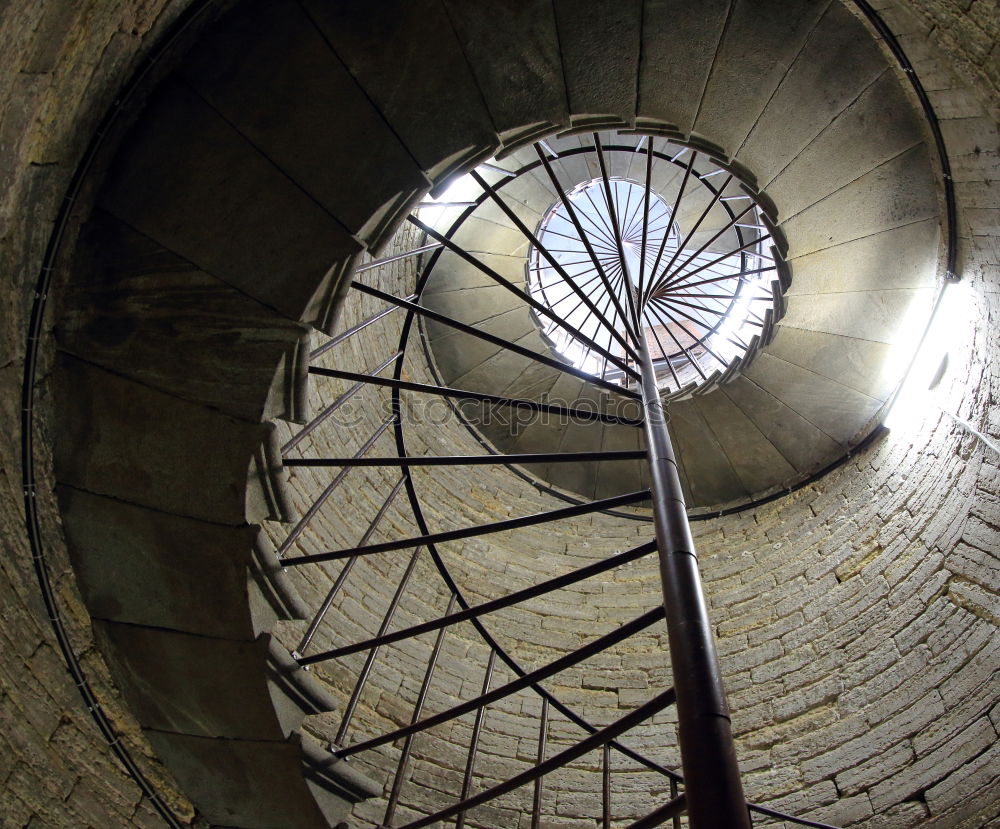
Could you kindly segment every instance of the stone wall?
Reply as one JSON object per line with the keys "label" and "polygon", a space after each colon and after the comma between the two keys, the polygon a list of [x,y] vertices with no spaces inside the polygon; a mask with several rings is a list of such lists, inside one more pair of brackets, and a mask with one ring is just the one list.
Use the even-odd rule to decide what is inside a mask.
{"label": "stone wall", "polygon": [[910,4],[913,15],[909,24],[917,29],[909,40],[916,43],[921,52],[926,55],[926,47],[930,46],[947,56],[954,71],[973,89],[987,113],[995,120],[1000,120],[1000,12],[995,0],[918,0]]}
{"label": "stone wall", "polygon": [[[9,3],[0,12],[0,106],[0,271],[3,275],[0,290],[0,536],[4,541],[0,566],[0,689],[0,822],[4,827],[157,826],[163,823],[113,755],[83,705],[61,655],[40,596],[24,526],[20,455],[20,390],[27,323],[43,253],[65,191],[96,126],[139,61],[182,11],[186,3],[139,0],[127,3],[83,2]],[[194,813],[157,764],[122,703],[93,644],[89,619],[77,594],[57,516],[50,475],[49,439],[43,414],[36,437],[37,459],[41,477],[38,493],[48,565],[63,623],[96,693],[129,750],[182,820]]]}
{"label": "stone wall", "polygon": [[[695,524],[750,799],[798,814],[849,826],[987,826],[1000,817],[997,799],[997,578],[999,458],[932,408],[917,424],[892,431],[866,452],[812,486],[757,510]],[[919,39],[928,29],[908,12],[889,8],[887,17],[908,46],[940,115],[951,155],[960,207],[961,268],[968,303],[949,344],[949,370],[936,400],[994,436],[1000,426],[994,405],[997,305],[997,202],[991,195],[998,157],[995,126],[980,104]],[[473,603],[543,580],[650,537],[648,523],[602,516],[443,547],[448,566]],[[501,644],[529,670],[632,618],[659,600],[655,571],[648,560],[500,614],[487,625]],[[604,725],[670,683],[663,639],[655,628],[550,683],[551,691],[594,724]],[[427,510],[431,531],[555,508],[559,502],[503,471],[469,468],[415,472]],[[348,743],[407,724],[434,639],[429,634],[412,643],[381,649],[347,737]],[[375,635],[410,553],[401,550],[358,561],[313,647],[322,649]],[[445,806],[460,788],[472,718],[418,737],[402,802],[425,812]],[[488,713],[473,792],[526,767],[535,758],[540,701],[524,691]],[[302,552],[354,545],[395,479],[392,474],[355,470],[302,543]],[[433,713],[479,693],[488,650],[466,624],[446,636],[424,713]],[[599,758],[595,754],[546,780],[545,826],[592,827],[600,804]],[[616,819],[637,818],[664,796],[663,779],[616,758],[612,797]],[[351,430],[324,430],[305,454],[351,455],[386,415],[385,397],[365,389]],[[423,553],[393,623],[393,630],[443,613],[448,595]],[[340,346],[330,365],[374,366],[395,350],[401,313]],[[406,428],[411,453],[481,453],[462,427],[447,418],[434,429]],[[673,768],[678,764],[669,713],[636,732],[628,743]],[[527,825],[530,788],[471,813],[474,826]],[[365,656],[355,655],[317,668],[346,701]],[[361,755],[354,761],[389,788],[399,755],[399,744]],[[414,284],[415,268],[398,264],[366,280],[402,295]],[[417,534],[402,497],[373,542]],[[301,508],[330,476],[298,472],[292,484]],[[302,594],[317,605],[330,582],[295,570]],[[556,715],[549,751],[580,738],[581,732]],[[327,404],[350,384],[313,384],[315,406]],[[355,297],[347,312],[355,322],[378,310],[380,303]],[[356,810],[359,820],[378,826],[385,802],[369,802]],[[408,358],[404,378],[434,382],[419,359]],[[335,738],[339,718],[313,725],[327,739]],[[372,454],[396,454],[390,438],[382,438]],[[400,250],[420,243],[413,235],[397,240]],[[331,580],[343,565],[322,565]],[[498,669],[493,687],[512,675]]]}
{"label": "stone wall", "polygon": [[[837,822],[870,826],[994,826],[997,818],[997,565],[1000,470],[998,459],[946,417],[933,413],[913,434],[891,434],[873,450],[810,488],[758,511],[696,526],[750,797]],[[160,825],[97,733],[62,664],[35,582],[21,509],[18,394],[31,289],[59,203],[92,129],[137,60],[186,4],[176,2],[18,4],[2,11],[3,133],[0,137],[3,301],[0,359],[3,450],[2,485],[3,749],[0,753],[0,808],[5,826]],[[923,20],[890,6],[890,22],[910,52],[942,119],[961,205],[963,275],[972,289],[970,320],[957,332],[942,405],[995,437],[1000,433],[996,404],[1000,260],[996,109],[983,111],[981,101],[995,102],[996,32],[990,33],[990,1],[935,3],[914,3]],[[504,614],[495,635],[528,665],[539,664],[657,600],[650,568],[642,562],[604,583],[567,591],[564,600]],[[450,562],[473,600],[490,597],[622,548],[620,538],[643,538],[647,525],[600,516],[561,535],[524,535],[528,543],[470,544]],[[602,656],[594,670],[564,677],[552,690],[599,725],[669,681],[659,635],[649,635],[635,647]],[[484,515],[496,518],[553,507],[555,502],[507,473],[457,472],[430,500],[438,526]],[[54,505],[44,487],[47,551],[65,622],[99,695],[137,757],[145,751],[96,654],[62,546]],[[384,649],[356,717],[359,733],[407,720],[433,637],[423,636],[416,647]],[[523,694],[490,712],[477,787],[530,763],[535,753],[537,696]],[[338,643],[377,627],[402,565],[400,555],[360,563],[331,621]],[[463,767],[470,726],[465,722],[415,746],[414,803],[440,804]],[[478,693],[487,650],[467,628],[447,638],[427,711]],[[552,826],[593,827],[596,822],[571,816],[596,811],[599,775],[592,757],[545,783]],[[331,540],[353,545],[391,482],[391,475],[354,471],[354,480],[324,521]],[[396,623],[402,625],[443,609],[448,597],[423,555]],[[622,814],[638,814],[663,796],[646,775],[616,759],[613,798]],[[428,452],[479,453],[476,444],[458,427],[425,433]],[[521,793],[477,814],[484,826],[510,826],[530,793]],[[389,354],[391,342],[374,336],[354,343],[349,359],[360,367]],[[677,762],[669,729],[655,727],[638,742],[666,764]],[[953,79],[938,55],[940,47],[968,54],[973,91]],[[355,450],[381,414],[370,397],[359,427],[329,448]],[[193,813],[149,758],[141,762],[183,818]],[[322,670],[343,699],[362,658],[354,656],[341,672]],[[414,531],[404,508],[391,514],[383,537]],[[387,748],[367,768],[383,774],[392,768],[399,749]],[[554,718],[553,746],[580,735]],[[325,583],[300,576],[300,586],[313,602]],[[321,477],[301,474],[300,504]],[[372,825],[382,818],[378,803],[358,815]],[[339,722],[329,717],[312,728],[329,737]],[[39,464],[48,468],[47,433],[39,440]],[[413,379],[426,379],[417,362],[407,367]],[[393,287],[413,274],[394,270]],[[317,403],[333,393],[316,387]],[[510,675],[498,669],[495,686]]]}

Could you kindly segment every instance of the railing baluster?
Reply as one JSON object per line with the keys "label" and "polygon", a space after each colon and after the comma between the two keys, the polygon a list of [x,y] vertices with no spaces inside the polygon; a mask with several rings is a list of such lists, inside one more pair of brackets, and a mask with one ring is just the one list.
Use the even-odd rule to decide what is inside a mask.
{"label": "railing baluster", "polygon": [[[547,698],[543,698],[539,730],[536,765],[541,765],[545,759],[548,735],[549,721],[549,702]],[[540,821],[543,789],[543,776],[538,776],[534,782],[534,787],[532,811],[531,829],[538,829]]]}
{"label": "railing baluster", "polygon": [[[304,634],[293,656],[299,659],[310,644],[315,633],[358,559],[358,557],[351,557],[345,564]],[[401,489],[406,479],[404,474],[399,480],[385,500],[374,518],[370,523],[359,543],[363,545],[368,542]]]}
{"label": "railing baluster", "polygon": [[610,745],[606,743],[602,748],[602,823],[603,829],[610,829],[611,823],[611,790],[610,786],[611,778],[611,758]]}
{"label": "railing baluster", "polygon": [[[392,306],[384,309],[334,337],[330,340],[322,345],[311,351],[309,357],[313,360],[332,349],[344,341],[365,328],[391,314],[396,310],[396,306]],[[359,268],[354,272],[356,273],[364,268]],[[411,298],[415,298],[414,294]]]}
{"label": "railing baluster", "polygon": [[441,246],[439,242],[433,242],[421,246],[412,250],[382,258],[371,262],[365,263],[355,269],[355,273],[360,273],[377,268],[389,263],[407,258],[437,249]]}
{"label": "railing baluster", "polygon": [[[344,744],[355,710],[368,678],[373,664],[380,648],[373,648],[369,653],[364,666],[358,677],[350,699],[346,707],[334,743],[339,746]],[[385,633],[392,621],[393,617],[415,567],[422,548],[418,547],[413,553],[399,582],[394,595],[384,615],[380,628],[380,633]]]}
{"label": "railing baluster", "polygon": [[[412,744],[413,735],[409,735],[405,740],[397,766],[393,784],[383,820],[383,825],[387,827],[391,826],[407,770]],[[411,723],[417,722],[421,716],[429,688],[439,657],[442,644],[446,633],[446,629],[441,629],[436,638],[411,718]],[[451,613],[457,600],[456,595],[452,593],[446,613]]]}
{"label": "railing baluster", "polygon": [[343,758],[394,741],[404,736],[428,729],[470,712],[483,705],[488,704],[534,685],[562,671],[567,669],[657,623],[665,617],[662,605],[651,609],[635,619],[571,652],[480,697],[459,704],[423,720],[367,740],[336,750],[336,756]]}
{"label": "railing baluster", "polygon": [[[370,286],[354,281],[352,287],[366,294],[377,297],[468,335],[484,341],[541,364],[583,380],[603,386],[611,390],[620,392],[620,388],[604,381],[562,360],[547,356],[531,349],[524,347],[498,336],[486,332],[422,305],[395,297]],[[584,342],[597,346],[588,337]],[[632,372],[638,378],[638,373]]]}
{"label": "railing baluster", "polygon": [[[582,342],[594,346],[593,342],[582,334],[562,316],[553,313],[550,308],[539,302],[519,288],[508,281],[496,271],[457,245],[450,239],[411,215],[407,219],[429,235],[441,242],[444,246],[494,281],[499,285],[520,298],[538,312]],[[586,240],[587,245],[591,244]]]}
{"label": "railing baluster", "polygon": [[[314,374],[348,380],[360,381],[381,386],[460,399],[475,400],[568,418],[576,418],[587,421],[599,421],[613,424],[641,427],[641,421],[631,418],[616,416],[588,410],[562,407],[524,399],[506,397],[463,389],[378,377],[332,369],[311,366],[308,371]],[[639,395],[629,389],[619,388],[615,390],[623,396],[639,401]]]}
{"label": "railing baluster", "polygon": [[307,665],[328,659],[343,657],[359,651],[387,644],[478,617],[574,584],[636,560],[656,550],[656,542],[647,542],[631,549],[538,584],[431,621],[422,623],[379,637],[369,639],[300,659],[300,664]]}
{"label": "railing baluster", "polygon": [[[641,502],[649,498],[649,490],[644,490],[541,513],[465,528],[418,536],[411,538],[354,548],[350,550],[334,551],[299,556],[284,560],[284,566],[296,566],[346,558],[356,555],[366,555],[409,548],[425,544],[434,544],[480,536],[593,513],[612,508]],[[350,470],[349,466],[341,475]]]}
{"label": "railing baluster", "polygon": [[[282,456],[294,448],[357,393],[365,384],[359,381],[342,394],[331,404],[322,411],[281,447]],[[400,350],[370,372],[369,375],[376,375],[388,367],[401,357],[404,352]]]}
{"label": "railing baluster", "polygon": [[[653,263],[650,269],[650,275],[649,282],[641,296],[640,305],[644,305],[655,284],[655,276],[670,236],[669,227],[664,235]],[[693,168],[694,163],[697,157],[697,151],[693,151],[691,156],[686,165],[684,174],[670,214],[670,223],[675,222],[678,208],[682,199]],[[686,149],[672,158],[672,162],[676,162]]]}
{"label": "railing baluster", "polygon": [[[487,705],[483,704],[477,710],[469,748],[460,799],[464,801],[471,795],[472,780],[480,735]],[[491,649],[487,664],[481,691],[481,696],[488,694],[494,670],[496,657],[496,651]],[[457,814],[455,829],[463,829],[465,822],[465,810]]]}
{"label": "railing baluster", "polygon": [[[581,297],[581,301],[586,302],[589,310],[596,315],[610,335],[619,341],[623,348],[628,348],[628,343],[611,323],[582,292],[580,288],[565,270],[563,266],[545,247],[537,236],[533,233],[490,185],[478,174],[478,173],[474,171],[470,174],[508,218],[531,243],[538,252],[549,264],[571,289]],[[605,355],[625,371],[633,371],[627,365],[611,355]]]}
{"label": "railing baluster", "polygon": [[[679,795],[677,780],[670,778],[670,791],[672,800],[676,800]],[[681,819],[680,814],[676,814],[672,820],[674,829],[681,829]]]}
{"label": "railing baluster", "polygon": [[430,815],[407,824],[399,829],[420,829],[503,795],[555,770],[600,747],[610,740],[627,731],[658,713],[674,701],[673,689],[668,689],[614,722],[537,765],[464,801],[458,803]]}
{"label": "railing baluster", "polygon": [[390,457],[384,458],[333,458],[329,457],[284,459],[283,465],[290,467],[318,467],[333,466],[356,467],[386,467],[390,466],[413,467],[480,465],[534,464],[545,463],[578,463],[602,461],[630,461],[643,459],[647,456],[645,450],[605,450],[596,451],[517,454],[507,455],[501,454],[483,455]]}
{"label": "railing baluster", "polygon": [[[627,333],[634,334],[629,319],[621,305],[616,292],[612,286],[606,272],[593,248],[589,236],[583,228],[576,211],[557,178],[549,160],[538,144],[535,144],[535,150],[544,167],[553,187],[559,196],[564,209],[592,260],[595,268],[600,277],[620,319]],[[626,353],[634,359],[638,359],[634,349],[626,346]]]}
{"label": "railing baluster", "polygon": [[[345,467],[321,493],[278,548],[276,554],[279,559],[283,557],[299,537],[319,510],[350,472],[352,467]],[[379,426],[375,432],[356,453],[354,457],[360,457],[367,453],[395,420],[395,416],[391,416]]]}

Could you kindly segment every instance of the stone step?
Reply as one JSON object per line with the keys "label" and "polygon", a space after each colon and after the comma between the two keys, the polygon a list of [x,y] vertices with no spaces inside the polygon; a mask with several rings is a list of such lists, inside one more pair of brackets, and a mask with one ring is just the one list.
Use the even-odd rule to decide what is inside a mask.
{"label": "stone step", "polygon": [[[303,4],[308,16],[390,128],[432,182],[442,185],[455,171],[492,156],[499,142],[476,77],[470,70],[466,50],[452,25],[453,13],[434,0],[372,4],[363,0],[334,4],[313,0]],[[345,112],[340,102],[328,111],[338,119],[337,128],[322,131],[324,135],[341,136],[346,143],[342,150],[356,161],[364,156],[373,176],[387,182],[395,178],[392,169],[383,168],[385,158],[372,151],[387,139],[362,134],[354,113]],[[367,169],[358,171],[357,181],[372,181]],[[401,76],[405,77],[406,94],[400,94]],[[326,92],[341,99],[340,89]],[[441,124],[448,124],[448,129],[442,133]]]}
{"label": "stone step", "polygon": [[914,147],[887,161],[798,213],[783,220],[781,224],[789,243],[789,255],[794,273],[795,260],[799,257],[878,233],[929,219],[937,215],[936,189],[933,182],[926,174],[929,157],[923,145]]}
{"label": "stone step", "polygon": [[569,112],[566,97],[559,37],[553,5],[545,0],[529,0],[505,6],[501,14],[484,14],[481,8],[461,0],[445,0],[444,4],[495,127],[507,151],[539,136],[569,125]]}
{"label": "stone step", "polygon": [[690,406],[697,411],[712,437],[723,450],[745,493],[761,495],[797,479],[796,469],[756,426],[749,416],[728,397],[723,394],[713,392],[704,395],[692,397],[690,401],[674,404],[670,411]]}
{"label": "stone step", "polygon": [[[761,186],[768,188],[783,167],[794,160],[820,135],[857,106],[859,96],[864,96],[879,76],[888,72],[884,58],[878,46],[848,8],[839,3],[831,3],[827,8],[742,145],[734,153],[736,159],[755,171]],[[845,161],[877,144],[874,136],[855,134],[840,146],[840,159]],[[898,83],[888,93],[887,106],[894,108],[893,101],[903,92]],[[787,117],[794,107],[796,118]],[[883,129],[872,121],[873,129]]]}
{"label": "stone step", "polygon": [[292,321],[179,256],[105,212],[99,210],[89,222],[76,248],[77,268],[66,297],[67,311],[56,333],[60,349],[175,396],[206,405],[251,423],[279,417],[293,422],[304,422],[309,340],[307,326]]}
{"label": "stone step", "polygon": [[798,154],[785,156],[791,160],[766,186],[770,196],[781,204],[784,216],[792,217],[869,172],[923,142],[922,126],[906,95],[892,74],[886,70]]}
{"label": "stone step", "polygon": [[[361,246],[348,231],[188,86],[178,81],[167,81],[151,99],[142,122],[136,126],[99,199],[99,205],[131,227],[205,271],[288,317],[330,332],[335,324],[335,298],[343,280],[352,271]],[[186,138],[194,133],[200,138],[193,146]]]}
{"label": "stone step", "polygon": [[639,64],[642,5],[638,0],[625,0],[609,5],[598,0],[557,0],[554,4],[563,72],[572,125],[589,127],[595,125],[630,126],[634,121],[636,109],[636,76]]}
{"label": "stone step", "polygon": [[729,12],[691,129],[695,133],[717,144],[731,155],[741,146],[813,31],[825,7],[822,3],[788,3],[781,0],[736,0]]}
{"label": "stone step", "polygon": [[[649,485],[644,479],[648,464],[644,461],[605,461],[598,464],[595,497],[599,499],[636,491]],[[603,440],[601,446],[602,451],[642,450],[646,449],[644,433],[642,429],[605,423]]]}
{"label": "stone step", "polygon": [[[355,237],[373,251],[386,243],[415,200],[430,183],[366,92],[330,48],[324,19],[319,21],[322,31],[297,3],[250,0],[227,15],[185,62],[181,73],[203,100]],[[345,178],[338,171],[348,158],[355,175]],[[478,151],[489,155],[489,145]]]}
{"label": "stone step", "polygon": [[308,611],[282,571],[272,547],[254,526],[236,528],[179,516],[61,485],[58,493],[67,539],[80,589],[92,617],[106,621],[167,629],[205,636],[247,641],[271,630],[276,620],[300,618]]}
{"label": "stone step", "polygon": [[55,375],[55,387],[61,399],[77,399],[77,405],[57,408],[58,428],[64,437],[57,445],[54,461],[56,480],[75,488],[178,515],[234,526],[269,519],[283,520],[289,513],[278,449],[271,425],[249,423],[141,384],[64,354]]}
{"label": "stone step", "polygon": [[757,428],[803,476],[814,471],[844,453],[844,446],[781,399],[744,375],[719,388],[718,393],[724,394],[751,419]]}
{"label": "stone step", "polygon": [[331,755],[301,734],[293,734],[288,740],[268,741],[208,738],[147,729],[144,733],[161,759],[167,764],[183,789],[197,803],[202,814],[212,825],[245,829],[272,829],[277,826],[293,829],[327,829],[341,824],[355,803],[380,793],[380,788],[346,764],[334,762]]}
{"label": "stone step", "polygon": [[651,121],[670,124],[682,133],[689,133],[693,126],[726,22],[730,4],[729,0],[706,0],[695,5],[679,0],[646,0],[643,13],[641,51],[638,76],[637,127]]}
{"label": "stone step", "polygon": [[95,634],[116,680],[142,727],[202,737],[281,741],[287,738],[308,716],[333,710],[334,702],[313,675],[298,666],[285,649],[266,633],[251,642],[220,638],[101,620],[95,621]]}
{"label": "stone step", "polygon": [[694,399],[671,404],[669,408],[669,429],[676,446],[676,452],[684,472],[682,479],[688,490],[685,495],[690,505],[719,505],[747,499],[750,493],[738,476],[726,451],[709,426]]}

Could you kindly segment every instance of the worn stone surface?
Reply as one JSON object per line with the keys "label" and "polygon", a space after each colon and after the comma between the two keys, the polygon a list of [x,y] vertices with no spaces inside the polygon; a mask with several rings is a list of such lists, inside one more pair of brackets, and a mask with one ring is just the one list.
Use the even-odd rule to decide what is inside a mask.
{"label": "worn stone surface", "polygon": [[[695,528],[734,708],[748,792],[755,799],[836,823],[874,827],[980,827],[997,823],[996,699],[995,550],[1000,475],[995,458],[951,422],[931,416],[919,431],[895,434],[818,484],[749,514],[698,524]],[[13,826],[157,825],[148,803],[108,755],[63,671],[36,589],[21,525],[17,456],[18,382],[30,287],[58,203],[90,129],[162,11],[157,4],[115,9],[54,4],[4,9],[3,52],[16,56],[4,73],[3,201],[4,319],[0,374],[2,384],[3,670],[4,751],[0,752],[3,818]],[[995,437],[1000,427],[991,398],[999,381],[995,360],[999,254],[996,207],[979,183],[996,180],[996,127],[940,67],[921,62],[955,117],[943,124],[958,181],[977,185],[961,191],[962,269],[973,289],[972,321],[957,334],[943,402]],[[647,536],[648,526],[607,515],[558,530],[549,528],[442,548],[473,601],[538,581]],[[652,563],[639,562],[611,576],[498,616],[489,628],[525,664],[535,666],[652,605],[658,592]],[[606,722],[670,681],[658,628],[554,682],[552,690],[595,723]],[[416,480],[438,527],[550,508],[554,501],[512,476],[465,469]],[[354,725],[361,735],[408,721],[431,644],[426,635],[408,646],[383,649]],[[969,28],[951,44],[987,71],[996,48],[988,2],[921,1],[913,4],[937,29],[893,6],[886,17],[915,46]],[[538,698],[524,693],[490,708],[474,785],[488,785],[534,761],[537,734]],[[399,819],[442,805],[463,771],[471,724],[462,720],[415,741],[413,771]],[[50,482],[40,490],[58,600],[89,673],[140,758],[143,746],[95,653],[63,551]],[[360,638],[377,629],[404,562],[391,554],[359,562],[336,608],[337,626],[322,635],[327,643]],[[350,489],[299,544],[302,551],[356,543],[395,479],[391,471],[355,470]],[[487,650],[467,625],[448,637],[427,705],[430,712],[479,692]],[[583,827],[599,806],[600,777],[596,758],[583,758],[547,782],[544,801],[550,826]],[[616,754],[612,788],[617,817],[639,816],[662,798],[662,782]],[[442,612],[448,598],[428,563],[421,559],[396,621],[401,625]],[[366,389],[354,416],[313,449],[354,450],[385,411],[385,396]],[[407,414],[433,423],[412,451],[482,451],[453,421],[431,422],[432,412],[408,402]],[[630,735],[630,744],[673,765],[676,752],[669,712]],[[393,328],[373,331],[337,355],[347,365],[375,365],[394,347]],[[475,814],[485,827],[524,825],[531,792],[517,792]],[[322,670],[339,698],[346,699],[363,656]],[[416,532],[403,497],[390,512],[378,539]],[[394,768],[399,748],[386,747],[357,762],[385,779]],[[295,502],[303,507],[329,474],[297,473]],[[315,606],[327,587],[315,573],[295,576]],[[559,716],[552,722],[552,749],[581,736]],[[374,826],[381,820],[385,802],[358,807],[357,823]],[[387,271],[382,287],[405,285],[413,273],[400,266]],[[312,391],[318,403],[329,402],[343,387],[333,385]],[[375,308],[361,304],[344,315],[355,322]],[[43,428],[37,446],[45,467],[49,432]],[[426,377],[421,361],[407,360],[408,375]],[[329,736],[338,724],[319,719],[313,727]],[[389,438],[376,451],[395,452]],[[340,565],[317,568],[333,577]],[[493,684],[511,676],[501,667]]]}

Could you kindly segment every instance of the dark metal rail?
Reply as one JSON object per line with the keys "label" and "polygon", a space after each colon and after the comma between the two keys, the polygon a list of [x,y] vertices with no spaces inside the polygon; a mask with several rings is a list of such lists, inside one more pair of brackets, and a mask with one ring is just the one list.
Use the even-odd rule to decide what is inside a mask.
{"label": "dark metal rail", "polygon": [[[214,5],[210,2],[197,2],[188,7],[173,26],[170,33],[144,63],[108,112],[76,171],[49,240],[37,281],[28,329],[22,393],[22,482],[24,495],[26,528],[39,587],[58,643],[77,688],[103,736],[150,803],[170,826],[179,827],[180,821],[131,757],[91,689],[63,624],[49,577],[41,535],[36,499],[37,488],[33,445],[34,427],[34,391],[40,344],[44,338],[44,316],[52,274],[78,194],[111,126],[126,109],[161,56],[204,16],[205,11]],[[549,705],[592,735],[569,750],[542,762],[533,770],[501,785],[505,791],[534,780],[565,763],[570,754],[599,746],[602,750],[603,802],[602,806],[604,826],[610,825],[610,747],[666,776],[675,784],[678,776],[616,742],[615,738],[630,726],[617,730],[625,719],[632,722],[643,709],[637,710],[612,727],[598,731],[529,679],[524,687],[533,687],[541,696],[547,712]],[[901,47],[877,13],[863,0],[855,0],[855,4],[885,40],[913,85],[932,130],[943,174],[946,204],[947,270],[949,278],[955,278],[957,243],[955,198],[947,154],[940,128],[928,98]],[[411,506],[415,504],[418,524],[425,535],[430,535],[421,513],[413,482],[407,470],[401,477],[358,545],[363,548],[399,491],[405,486]],[[475,804],[499,795],[486,793],[469,797],[476,749],[474,745],[470,747],[469,759],[458,808],[452,807],[448,814],[457,815],[457,826],[463,826],[465,812]],[[524,680],[529,677],[492,639],[474,617],[470,617],[491,649],[481,699],[490,695],[489,686],[497,656]],[[349,559],[299,647],[304,650],[350,571],[356,556]],[[431,543],[428,549],[444,580],[453,590],[447,617],[460,615],[451,612],[457,603],[466,612],[470,609]],[[675,795],[671,801],[634,825],[659,825],[653,821],[669,819],[683,803],[685,795]],[[788,816],[758,804],[748,804],[751,811],[764,816],[822,829],[832,829],[826,824]],[[347,337],[389,315],[395,309],[390,307],[317,349],[314,354],[327,352]],[[436,258],[444,244],[442,240],[422,248],[362,266],[366,270],[374,269],[390,261],[433,251]],[[409,387],[399,381],[400,362],[398,353],[374,372],[376,373],[396,361],[396,383],[392,388],[394,403],[398,408],[400,391]],[[609,360],[635,379],[637,362],[635,350],[630,347],[625,350],[633,362],[631,366],[618,358]],[[394,425],[399,457],[407,457],[398,410],[395,419],[386,422]],[[645,277],[647,201],[644,217],[641,285]],[[485,703],[477,707],[476,743],[486,708]],[[591,299],[586,307],[606,321],[610,302],[601,313]],[[424,693],[430,683],[437,652],[437,646],[422,687]],[[674,700],[671,689],[643,708],[660,702],[664,705]],[[487,163],[484,168],[503,173],[508,181],[518,174]],[[539,163],[554,177],[548,158],[539,150]],[[710,277],[687,285],[696,286],[721,281],[727,277]],[[686,177],[692,172],[695,156],[692,150],[688,160]],[[653,140],[648,139],[645,150],[648,158],[653,158]],[[412,322],[412,308],[404,328],[403,344]],[[520,405],[524,402],[490,398],[505,405]],[[446,623],[438,627],[438,646],[447,627]],[[611,279],[598,264],[606,289]],[[304,431],[285,450],[293,448],[308,432]],[[495,198],[498,187],[492,187],[484,197]],[[436,386],[410,390],[440,392]],[[615,307],[618,318],[625,319],[624,309]],[[405,572],[398,591],[403,590],[408,577]],[[784,493],[779,493],[755,503],[763,503]],[[417,547],[410,561],[415,562],[420,551]],[[408,826],[428,825],[429,819]],[[711,263],[698,269],[711,271]],[[557,156],[542,142],[551,157]],[[596,251],[589,252],[597,265]],[[373,644],[371,653],[377,652],[378,644]],[[660,258],[650,272],[655,273]],[[683,151],[671,160],[681,158]],[[418,706],[423,704],[423,692]],[[407,302],[419,295],[414,293]]]}
{"label": "dark metal rail", "polygon": [[[397,455],[385,458],[362,457],[376,435],[354,457],[285,459],[287,466],[327,466],[399,467],[403,473],[392,494],[405,487],[420,534],[410,538],[366,544],[371,532],[353,549],[284,557],[284,566],[300,566],[341,559],[348,560],[316,619],[321,618],[358,557],[416,549],[376,636],[305,656],[306,637],[296,657],[304,667],[366,651],[367,655],[336,739],[341,759],[401,740],[405,741],[392,784],[384,824],[390,826],[401,797],[414,735],[471,713],[476,714],[458,803],[405,826],[410,829],[451,817],[464,826],[468,810],[529,782],[534,784],[530,821],[537,826],[543,810],[545,774],[593,746],[601,747],[602,821],[608,826],[612,820],[610,751],[617,750],[668,777],[672,800],[634,824],[654,827],[688,812],[693,826],[750,826],[750,812],[761,808],[744,800],[733,749],[728,715],[678,479],[662,409],[655,362],[641,328],[646,308],[659,320],[666,318],[694,341],[699,320],[683,308],[723,317],[726,294],[692,293],[688,286],[710,285],[733,276],[711,270],[727,257],[757,248],[770,237],[765,224],[754,224],[755,236],[722,256],[701,257],[724,232],[736,228],[756,204],[733,210],[722,199],[734,177],[728,173],[688,233],[662,264],[667,236],[654,257],[648,246],[650,222],[648,193],[633,206],[631,193],[620,203],[609,179],[605,154],[622,148],[602,145],[599,134],[593,136],[603,180],[605,241],[586,246],[596,273],[585,286],[569,285],[594,320],[617,331],[625,341],[622,377],[639,377],[636,391],[608,383],[616,392],[642,401],[643,418],[626,419],[462,389],[402,380],[402,359],[396,359],[393,378],[312,367],[311,373],[391,389]],[[539,685],[661,620],[667,618],[674,672],[680,684],[667,692],[678,704],[681,757],[688,786],[679,792],[680,775],[649,762],[616,741],[622,732],[590,727]],[[652,499],[657,540],[478,606],[468,605],[437,552],[436,545],[602,512]],[[617,461],[644,458],[651,464],[652,489],[541,513],[433,533],[425,522],[412,470],[466,465]],[[446,456],[411,455],[407,451],[401,394],[430,394],[599,420],[643,426],[650,451],[539,453],[516,455]],[[481,624],[486,616],[620,566],[658,549],[664,596],[663,605],[532,672],[521,671]],[[350,719],[380,648],[436,630],[437,643],[409,725],[346,745]],[[500,699],[530,687],[540,693],[542,707],[535,768],[474,796],[472,780],[486,708]],[[355,281],[355,291],[405,310],[398,351],[405,352],[415,318],[431,319],[549,367],[564,370],[566,365],[420,305],[419,298],[440,252],[451,251],[499,283],[503,278],[451,241],[454,231],[487,197],[513,220],[517,218],[497,191],[514,174],[492,187],[477,173],[475,177],[485,191],[444,234],[411,217],[436,243],[413,294],[405,300]],[[490,649],[481,695],[427,717],[422,716],[427,688],[446,630],[459,623],[472,622]],[[390,622],[420,550],[426,548],[453,598],[444,616],[389,633]],[[546,760],[548,722],[553,708],[590,734],[568,749]],[[667,154],[648,139],[644,153],[646,159],[667,158],[684,169],[682,185],[714,176],[698,170],[698,152]],[[730,219],[693,253],[684,250],[713,208],[725,204]],[[635,283],[624,248],[623,225],[632,239],[641,232],[640,279]],[[515,670],[518,678],[489,690],[497,657]],[[558,186],[553,162],[559,157],[536,146],[540,166]],[[578,231],[586,237],[581,216],[566,197],[561,200]],[[777,267],[757,267],[753,258],[743,271],[754,276]],[[597,343],[576,329],[573,337],[592,350]],[[540,303],[516,288],[513,293],[533,308]],[[669,326],[664,326],[681,352],[690,353]],[[541,247],[538,237],[520,223],[523,234]],[[705,351],[724,366],[729,365],[706,346]],[[594,300],[602,285],[609,296]],[[561,280],[573,278],[557,267]],[[548,250],[543,258],[559,262]]]}

